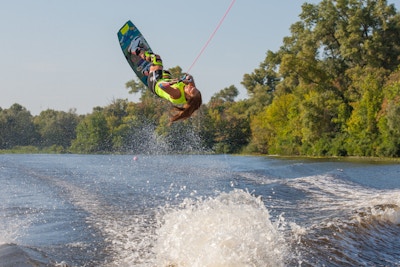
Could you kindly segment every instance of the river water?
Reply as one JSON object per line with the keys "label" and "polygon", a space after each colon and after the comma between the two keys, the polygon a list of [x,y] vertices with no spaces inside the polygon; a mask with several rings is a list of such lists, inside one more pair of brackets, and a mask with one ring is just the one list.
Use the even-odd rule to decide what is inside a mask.
{"label": "river water", "polygon": [[192,267],[241,266],[400,266],[400,163],[371,161],[288,159],[269,157],[214,155],[140,155],[136,157],[125,155],[0,155],[0,266],[188,266]]}

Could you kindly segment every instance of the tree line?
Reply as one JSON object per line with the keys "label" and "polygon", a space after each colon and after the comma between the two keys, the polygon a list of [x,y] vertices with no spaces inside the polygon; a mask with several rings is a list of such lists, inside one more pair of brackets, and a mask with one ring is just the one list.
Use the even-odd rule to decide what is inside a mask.
{"label": "tree line", "polygon": [[[291,155],[334,156],[373,156],[400,157],[400,14],[384,0],[324,0],[317,4],[303,3],[299,21],[290,26],[290,36],[284,38],[279,51],[267,51],[265,59],[253,72],[244,75],[242,84],[247,90],[248,98],[237,102],[238,90],[232,85],[217,92],[191,119],[169,125],[168,120],[170,104],[154,96],[138,80],[131,80],[125,84],[130,93],[140,93],[141,97],[138,103],[118,98],[106,107],[95,107],[89,115],[77,115],[73,109],[68,112],[46,110],[35,116],[17,103],[7,109],[0,109],[0,149],[9,149],[19,146],[34,146],[42,149],[47,148],[60,152],[85,153],[151,153],[182,152],[253,153]],[[169,69],[176,78],[182,74],[181,67]],[[263,34],[269,34],[267,24]]]}

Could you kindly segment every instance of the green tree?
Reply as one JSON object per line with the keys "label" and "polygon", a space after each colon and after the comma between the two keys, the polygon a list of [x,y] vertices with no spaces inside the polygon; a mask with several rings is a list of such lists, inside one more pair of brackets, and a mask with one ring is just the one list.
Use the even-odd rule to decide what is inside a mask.
{"label": "green tree", "polygon": [[1,110],[0,115],[0,149],[8,149],[12,148],[16,146],[23,146],[34,145],[37,143],[39,136],[35,129],[33,122],[33,118],[29,111],[24,107],[19,104],[14,104],[8,109]]}
{"label": "green tree", "polygon": [[252,97],[255,93],[255,89],[261,86],[266,91],[270,91],[270,92],[274,91],[279,81],[278,76],[277,69],[276,67],[280,62],[279,54],[273,53],[272,51],[268,51],[265,60],[260,64],[259,68],[255,69],[252,74],[245,74],[243,78],[242,84],[246,89],[249,96]]}
{"label": "green tree", "polygon": [[58,111],[48,109],[48,110],[42,112],[37,116],[33,120],[36,128],[40,135],[40,147],[60,146],[65,149],[70,147],[72,140],[76,138],[76,134],[75,130],[79,122],[79,117],[73,109],[68,112]]}
{"label": "green tree", "polygon": [[234,153],[238,152],[246,146],[249,142],[250,136],[250,119],[247,111],[248,109],[247,101],[234,102],[234,98],[238,95],[238,91],[236,87],[232,85],[232,86],[223,89],[212,97],[208,105],[204,121],[205,125],[202,132],[204,137],[206,135],[209,141],[207,142],[208,146],[212,145],[217,153]]}
{"label": "green tree", "polygon": [[252,142],[260,153],[280,154],[299,154],[299,149],[301,137],[298,115],[298,108],[295,102],[296,100],[293,94],[284,94],[275,98],[271,105],[266,107],[265,111],[253,117],[251,124],[252,136]]}
{"label": "green tree", "polygon": [[369,0],[323,0],[318,5],[308,4],[304,4],[300,16],[306,29],[312,30],[316,36],[316,40],[322,51],[322,58],[326,59],[330,58],[335,60],[338,63],[342,62],[349,68],[360,66],[367,66],[394,70],[400,62],[397,56],[400,52],[399,19],[399,14],[397,13],[393,4],[388,5],[386,0],[371,1]]}
{"label": "green tree", "polygon": [[229,87],[225,88],[219,92],[214,95],[211,99],[210,102],[218,101],[225,102],[234,102],[239,93],[238,89],[233,85],[232,85]]}
{"label": "green tree", "polygon": [[356,102],[353,102],[353,111],[347,123],[347,131],[348,135],[347,144],[347,149],[350,154],[360,156],[376,156],[375,146],[379,135],[377,121],[378,114],[380,110],[383,99],[382,90],[385,71],[381,69],[369,68],[360,69],[353,73],[354,81],[352,85],[360,95],[360,100]]}
{"label": "green tree", "polygon": [[128,111],[127,109],[129,104],[127,100],[119,99],[114,99],[110,105],[106,106],[103,110],[104,115],[107,122],[107,128],[109,131],[108,135],[110,139],[112,144],[113,150],[119,150],[123,149],[123,142],[122,144],[124,132],[126,131],[125,119],[128,115]]}
{"label": "green tree", "polygon": [[[291,27],[291,36],[284,38],[282,47],[275,53],[268,51],[265,61],[250,75],[245,75],[242,83],[248,90],[252,111],[252,143],[263,153],[300,153],[316,155],[375,155],[378,140],[384,131],[387,136],[394,133],[389,126],[388,114],[397,114],[394,98],[383,98],[381,91],[385,77],[400,64],[400,48],[399,44],[400,18],[393,5],[388,5],[386,1],[352,0],[323,0],[318,5],[304,3],[300,17],[301,21],[294,23]],[[271,96],[258,103],[254,93],[257,87],[262,93],[273,87]],[[382,149],[394,153],[396,145],[392,142]],[[283,104],[291,102],[295,106],[291,107]],[[381,108],[384,100],[386,110]]]}
{"label": "green tree", "polygon": [[76,139],[72,141],[71,150],[77,153],[92,153],[107,152],[111,151],[112,145],[112,141],[110,137],[109,130],[106,118],[101,108],[94,108],[93,112],[85,117],[77,126],[76,131],[77,135]]}
{"label": "green tree", "polygon": [[255,69],[252,74],[245,74],[241,83],[245,87],[250,98],[248,100],[249,109],[248,109],[247,113],[253,115],[263,111],[265,106],[269,105],[273,98],[273,93],[279,84],[280,79],[277,72],[277,67],[280,63],[279,54],[276,54],[268,50],[267,55],[264,61],[260,64],[259,68]]}
{"label": "green tree", "polygon": [[400,157],[400,69],[396,70],[398,71],[393,72],[387,81],[383,89],[383,99],[381,109],[378,114],[377,118],[378,122],[378,126],[380,134],[378,141],[377,150],[377,155],[380,156]]}

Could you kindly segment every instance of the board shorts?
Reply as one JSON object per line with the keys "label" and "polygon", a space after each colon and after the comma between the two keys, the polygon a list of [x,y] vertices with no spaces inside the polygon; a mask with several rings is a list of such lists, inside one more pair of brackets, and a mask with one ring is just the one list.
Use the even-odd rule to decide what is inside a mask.
{"label": "board shorts", "polygon": [[163,70],[157,70],[150,73],[149,74],[147,83],[149,88],[154,94],[158,96],[155,91],[155,87],[157,83],[161,78],[162,80],[163,74]]}

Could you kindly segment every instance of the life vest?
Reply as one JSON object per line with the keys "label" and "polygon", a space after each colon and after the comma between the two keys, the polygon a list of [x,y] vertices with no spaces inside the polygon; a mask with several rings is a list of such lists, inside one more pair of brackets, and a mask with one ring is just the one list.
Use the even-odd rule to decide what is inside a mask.
{"label": "life vest", "polygon": [[156,94],[160,97],[165,99],[171,102],[172,104],[177,105],[188,103],[185,97],[184,87],[185,89],[186,84],[182,82],[174,83],[176,84],[171,85],[171,87],[179,90],[181,94],[180,98],[176,99],[172,98],[169,94],[162,89],[160,88],[159,84],[163,82],[168,82],[168,80],[160,79],[156,84],[154,89]]}

